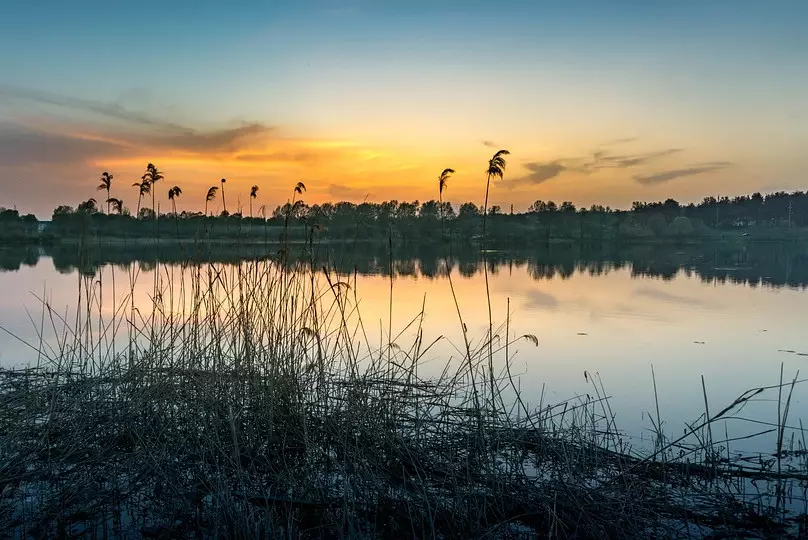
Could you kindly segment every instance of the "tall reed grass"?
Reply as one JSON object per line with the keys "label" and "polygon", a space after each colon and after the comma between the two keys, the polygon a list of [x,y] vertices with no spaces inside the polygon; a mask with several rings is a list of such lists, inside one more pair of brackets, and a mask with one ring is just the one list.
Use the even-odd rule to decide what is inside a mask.
{"label": "tall reed grass", "polygon": [[[424,538],[563,538],[676,537],[720,531],[798,534],[808,474],[804,431],[787,423],[796,380],[750,391],[717,413],[709,410],[678,438],[665,436],[657,413],[654,449],[639,453],[618,429],[600,378],[587,374],[591,393],[560,403],[529,407],[509,366],[514,347],[537,345],[535,336],[511,336],[510,316],[479,343],[464,335],[463,357],[425,375],[422,361],[436,342],[425,339],[424,312],[416,313],[406,330],[416,335],[410,343],[401,343],[402,330],[375,328],[362,318],[356,277],[307,262],[288,263],[284,258],[231,264],[197,263],[178,273],[160,263],[154,268],[149,301],[136,298],[136,284],[144,278],[134,266],[126,272],[105,266],[94,277],[79,275],[75,312],[59,313],[43,298],[32,339],[15,335],[31,347],[31,368],[0,371],[0,529],[19,537],[41,537]],[[770,456],[739,456],[718,432],[718,423],[765,395],[779,395],[777,421],[749,436],[777,431],[777,447]]]}

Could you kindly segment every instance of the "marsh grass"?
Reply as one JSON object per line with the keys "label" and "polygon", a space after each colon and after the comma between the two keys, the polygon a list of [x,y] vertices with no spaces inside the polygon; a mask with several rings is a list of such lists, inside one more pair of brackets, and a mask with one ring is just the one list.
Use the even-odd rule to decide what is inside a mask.
{"label": "marsh grass", "polygon": [[[31,315],[34,337],[15,336],[29,345],[35,362],[30,368],[0,371],[0,528],[18,537],[119,537],[494,538],[546,536],[552,538],[680,537],[716,532],[779,535],[800,533],[808,471],[804,430],[789,423],[789,409],[798,379],[747,392],[714,414],[709,409],[676,439],[665,434],[657,411],[653,449],[636,449],[618,428],[600,377],[586,373],[591,392],[560,403],[529,406],[509,365],[516,346],[536,346],[535,336],[512,336],[510,316],[480,342],[470,339],[458,308],[464,343],[457,346],[462,356],[425,370],[422,363],[439,339],[429,341],[422,310],[403,328],[372,328],[361,316],[356,276],[315,265],[313,256],[290,263],[283,254],[279,260],[191,264],[178,273],[159,262],[145,279],[134,265],[126,271],[106,266],[93,276],[78,275],[75,311],[59,312],[42,296],[40,313]],[[738,418],[746,404],[769,397],[777,400],[777,420],[743,437],[777,436],[773,454],[746,456],[731,450],[740,442],[719,435],[722,422]],[[149,301],[136,298],[136,283],[152,278]],[[390,317],[394,302],[391,247]],[[402,344],[404,334],[416,337]]]}

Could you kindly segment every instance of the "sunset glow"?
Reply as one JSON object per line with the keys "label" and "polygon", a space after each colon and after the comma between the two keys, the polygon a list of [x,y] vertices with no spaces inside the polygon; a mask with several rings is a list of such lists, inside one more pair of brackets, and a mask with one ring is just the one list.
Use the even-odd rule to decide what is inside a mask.
{"label": "sunset glow", "polygon": [[[511,151],[506,177],[492,189],[492,203],[524,210],[535,198],[626,207],[634,200],[677,199],[688,202],[719,191],[727,195],[804,187],[808,133],[808,41],[803,25],[808,13],[803,3],[682,2],[669,6],[590,2],[519,4],[492,7],[481,3],[408,4],[400,8],[353,2],[325,2],[316,7],[246,2],[223,13],[212,4],[186,9],[146,1],[119,10],[91,2],[40,9],[20,3],[6,11],[8,32],[0,36],[2,49],[20,51],[0,58],[0,202],[46,217],[58,202],[74,204],[91,196],[96,177],[105,169],[115,174],[114,194],[129,204],[137,195],[130,187],[150,161],[156,164],[170,182],[184,187],[179,210],[200,210],[206,188],[226,176],[231,193],[244,203],[252,184],[260,185],[263,205],[283,204],[296,180],[307,182],[306,202],[437,198],[435,177],[446,166],[458,171],[447,191],[448,200],[482,202],[485,162],[500,147]],[[143,40],[143,20],[153,21],[159,40]]]}

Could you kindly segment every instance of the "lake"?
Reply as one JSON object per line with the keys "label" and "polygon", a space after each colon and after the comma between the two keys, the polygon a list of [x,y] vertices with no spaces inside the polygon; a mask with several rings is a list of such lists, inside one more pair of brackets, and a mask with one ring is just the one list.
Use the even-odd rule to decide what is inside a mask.
{"label": "lake", "polygon": [[[781,366],[788,381],[808,365],[808,334],[804,328],[808,311],[808,249],[773,245],[700,248],[683,246],[588,247],[560,245],[522,253],[487,253],[488,287],[496,334],[504,337],[506,318],[510,337],[532,334],[538,338],[538,347],[524,339],[511,347],[512,368],[525,399],[534,407],[594,393],[591,375],[599,374],[620,428],[638,445],[647,439],[657,401],[666,432],[677,434],[704,412],[702,376],[712,412],[722,409],[747,389],[779,383]],[[472,250],[457,250],[447,258],[442,249],[394,248],[392,264],[386,247],[358,245],[350,248],[323,247],[317,255],[317,267],[326,265],[345,276],[354,288],[367,339],[383,342],[389,327],[403,349],[415,340],[419,315],[423,311],[423,343],[436,342],[421,359],[421,372],[438,374],[448,361],[462,362],[462,325],[457,312],[458,306],[470,338],[478,345],[489,329],[483,256]],[[78,253],[75,248],[19,248],[0,251],[0,327],[0,366],[8,368],[37,364],[39,354],[19,340],[38,346],[38,329],[43,323],[41,298],[69,320],[75,312],[79,288],[105,283],[99,306],[108,316],[131,288],[137,305],[148,306],[154,289],[154,272],[178,280],[200,262],[233,271],[239,262],[267,255],[220,249],[212,253],[179,253],[175,248],[113,247]],[[751,402],[739,416],[759,422],[777,423],[777,393]],[[808,413],[807,388],[797,384],[788,423],[795,426]],[[751,424],[734,419],[726,427],[728,433],[745,433]],[[771,440],[747,444],[752,451],[769,451]],[[455,304],[447,274],[451,275],[457,300]],[[42,339],[53,343],[56,337],[46,332]],[[655,400],[652,367],[655,373],[657,392]]]}

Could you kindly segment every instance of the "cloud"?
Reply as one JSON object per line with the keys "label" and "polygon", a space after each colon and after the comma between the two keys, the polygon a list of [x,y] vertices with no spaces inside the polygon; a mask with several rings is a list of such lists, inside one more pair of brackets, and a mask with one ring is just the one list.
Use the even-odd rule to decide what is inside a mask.
{"label": "cloud", "polygon": [[316,153],[309,151],[279,151],[275,152],[264,152],[239,154],[235,156],[236,161],[256,163],[287,162],[306,163],[317,161],[319,157]]}
{"label": "cloud", "polygon": [[525,299],[524,306],[526,308],[540,308],[553,309],[557,308],[558,304],[557,298],[550,294],[536,290],[529,290],[523,294]]}
{"label": "cloud", "polygon": [[633,142],[639,139],[636,137],[626,137],[624,138],[618,138],[607,141],[600,144],[601,147],[606,146],[611,146],[625,144]]}
{"label": "cloud", "polygon": [[637,174],[632,177],[639,184],[648,186],[663,183],[680,177],[704,174],[724,169],[733,165],[729,162],[712,162],[685,168],[667,170],[649,174]]}
{"label": "cloud", "polygon": [[595,169],[612,168],[627,168],[639,166],[658,159],[683,151],[679,148],[671,148],[658,151],[632,155],[608,155],[603,152],[597,152],[593,153],[593,162],[589,165]]}
{"label": "cloud", "polygon": [[[513,178],[507,178],[501,181],[503,186],[510,189],[523,186],[533,186],[541,184],[569,172],[575,172],[586,175],[590,175],[605,169],[626,169],[639,167],[674,154],[682,152],[681,148],[671,148],[636,154],[612,154],[601,148],[590,152],[587,157],[573,157],[561,158],[550,161],[537,161],[527,162],[523,166],[528,172],[524,175]],[[618,144],[614,140],[599,146]],[[634,138],[617,140],[621,142],[630,142]]]}
{"label": "cloud", "polygon": [[[189,153],[232,153],[245,148],[259,147],[274,134],[275,128],[259,122],[253,122],[213,129],[196,129],[176,123],[154,118],[140,112],[129,110],[118,104],[76,98],[37,90],[5,86],[0,86],[0,100],[25,101],[53,106],[58,108],[91,113],[120,122],[101,124],[84,120],[63,121],[58,126],[53,118],[46,122],[51,125],[25,125],[19,141],[27,141],[28,145],[38,146],[29,133],[36,131],[49,132],[59,132],[63,138],[71,137],[70,133],[81,132],[80,136],[74,138],[99,141],[95,148],[102,156],[107,154],[103,151],[111,145],[131,148],[134,156],[138,150],[151,152],[165,150]],[[46,149],[53,144],[55,138],[42,136],[40,141]],[[85,141],[82,146],[89,147],[93,146]]]}
{"label": "cloud", "polygon": [[489,140],[482,140],[481,142],[485,147],[494,148],[498,146],[493,141]]}
{"label": "cloud", "polygon": [[139,112],[130,111],[115,103],[109,103],[70,97],[38,90],[6,86],[0,86],[0,98],[23,100],[60,107],[89,112],[139,125],[178,131],[186,131],[184,127],[177,124],[154,118]]}
{"label": "cloud", "polygon": [[665,303],[676,304],[687,306],[702,306],[707,305],[705,301],[695,298],[686,297],[647,287],[638,287],[633,292],[634,296],[642,297],[660,301]]}
{"label": "cloud", "polygon": [[167,148],[197,152],[232,152],[242,148],[252,142],[261,141],[274,131],[272,127],[259,123],[249,123],[238,127],[204,131],[187,130],[183,133],[168,136],[152,135],[141,139],[142,144],[155,146],[159,148]]}
{"label": "cloud", "polygon": [[72,164],[89,160],[101,155],[113,157],[124,157],[129,150],[125,146],[112,142],[83,138],[67,134],[52,133],[30,130],[15,124],[4,123],[0,125],[0,166],[22,166],[30,164]]}
{"label": "cloud", "polygon": [[329,196],[339,199],[352,199],[354,200],[366,198],[369,194],[365,189],[352,187],[340,184],[332,184],[334,183],[328,185],[327,192]]}
{"label": "cloud", "polygon": [[520,177],[502,180],[502,184],[506,187],[511,189],[519,186],[532,185],[538,185],[558,176],[562,173],[570,169],[559,160],[548,162],[527,162],[522,166],[530,172]]}

